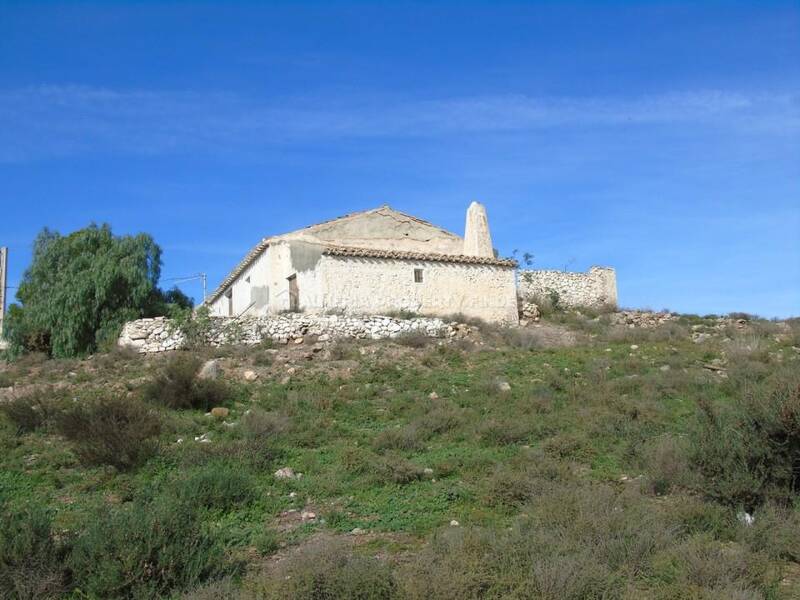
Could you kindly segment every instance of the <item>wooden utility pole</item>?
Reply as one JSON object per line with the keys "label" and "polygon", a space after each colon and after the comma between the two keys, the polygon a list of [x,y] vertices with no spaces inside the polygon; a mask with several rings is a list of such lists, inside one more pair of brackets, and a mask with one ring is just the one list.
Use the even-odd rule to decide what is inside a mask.
{"label": "wooden utility pole", "polygon": [[2,336],[6,305],[7,277],[8,251],[7,247],[0,247],[0,345],[2,345]]}

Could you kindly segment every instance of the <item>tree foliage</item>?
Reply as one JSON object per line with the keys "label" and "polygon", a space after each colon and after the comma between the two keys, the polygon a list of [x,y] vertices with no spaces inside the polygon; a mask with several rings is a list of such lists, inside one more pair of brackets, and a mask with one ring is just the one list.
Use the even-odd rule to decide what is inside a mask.
{"label": "tree foliage", "polygon": [[163,292],[157,287],[161,269],[161,249],[148,234],[114,236],[109,225],[92,225],[65,236],[46,228],[41,231],[34,243],[32,263],[24,275],[16,296],[21,304],[11,305],[6,321],[6,336],[14,350],[43,351],[57,357],[73,356],[93,351],[100,345],[116,337],[121,324],[127,320],[167,313],[172,305],[191,306],[191,301],[178,290]]}

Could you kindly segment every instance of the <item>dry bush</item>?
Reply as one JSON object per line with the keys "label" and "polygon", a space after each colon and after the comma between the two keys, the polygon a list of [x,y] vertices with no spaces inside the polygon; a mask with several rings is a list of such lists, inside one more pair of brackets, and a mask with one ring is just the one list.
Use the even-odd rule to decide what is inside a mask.
{"label": "dry bush", "polygon": [[434,339],[424,333],[416,331],[411,331],[398,336],[392,340],[400,345],[412,348],[425,348],[433,342]]}
{"label": "dry bush", "polygon": [[537,495],[559,483],[574,482],[574,476],[567,464],[537,452],[522,460],[508,464],[498,465],[485,482],[485,489],[486,501],[491,505],[514,507],[519,507],[533,500]]}
{"label": "dry bush", "polygon": [[75,402],[56,415],[56,428],[72,445],[74,451],[81,461],[89,465],[111,465],[120,470],[129,469],[139,464],[153,454],[157,447],[157,437],[160,433],[162,425],[160,416],[148,406],[132,398],[120,398],[108,396],[100,396]]}
{"label": "dry bush", "polygon": [[335,361],[346,360],[353,360],[358,359],[360,355],[358,350],[359,346],[357,342],[351,339],[343,338],[338,338],[330,346],[330,359]]}
{"label": "dry bush", "polygon": [[492,445],[506,445],[518,443],[527,439],[530,434],[532,429],[530,424],[519,418],[493,418],[485,419],[478,427],[477,433],[482,442]]}
{"label": "dry bush", "polygon": [[142,355],[132,348],[115,345],[108,352],[97,354],[94,358],[94,363],[101,369],[111,371],[119,369],[121,365],[142,359]]}
{"label": "dry bush", "polygon": [[244,435],[249,438],[262,441],[274,438],[285,433],[291,429],[291,421],[288,416],[275,412],[270,412],[255,408],[250,410],[241,418],[241,430]]}
{"label": "dry bush", "polygon": [[144,388],[143,392],[145,399],[173,409],[180,409],[193,408],[204,410],[223,404],[230,399],[230,391],[227,385],[222,381],[210,379],[200,379],[197,374],[202,366],[201,359],[188,354],[181,353],[171,356],[158,375]]}
{"label": "dry bush", "polygon": [[399,588],[391,569],[387,564],[376,559],[356,555],[343,542],[328,538],[315,540],[277,565],[271,570],[245,583],[242,598],[266,600],[290,600],[311,599],[328,600],[390,600],[401,597]]}
{"label": "dry bush", "polygon": [[518,598],[569,599],[621,597],[628,581],[647,574],[652,558],[673,542],[674,535],[639,496],[626,497],[605,486],[556,485],[547,486],[535,493],[534,501],[523,509],[524,515],[510,531],[452,528],[436,536],[431,544],[402,570],[399,577],[408,598]]}
{"label": "dry bush", "polygon": [[4,508],[0,516],[0,597],[21,600],[48,600],[62,597],[67,590],[67,571],[63,563],[68,547],[53,530],[51,515],[40,508],[30,507],[20,511],[11,511]]}
{"label": "dry bush", "polygon": [[378,451],[384,451],[389,449],[406,451],[417,450],[423,447],[424,443],[430,436],[430,430],[423,425],[415,422],[406,425],[402,427],[385,429],[376,436],[373,441],[373,448]]}
{"label": "dry bush", "polygon": [[644,450],[644,459],[647,476],[647,484],[651,492],[657,495],[663,495],[668,493],[678,486],[684,485],[687,481],[689,470],[686,444],[673,437],[666,436],[658,438]]}
{"label": "dry bush", "polygon": [[231,578],[226,578],[200,587],[188,592],[181,596],[181,600],[244,600],[245,596],[240,590],[239,586],[235,584]]}
{"label": "dry bush", "polygon": [[25,395],[16,397],[0,405],[0,411],[16,428],[18,434],[32,432],[38,429],[49,427],[53,425],[55,417],[64,405],[64,394],[51,388],[36,390]]}
{"label": "dry bush", "polygon": [[791,502],[800,489],[800,374],[787,368],[775,373],[765,381],[750,385],[740,391],[738,400],[722,409],[702,398],[691,438],[690,462],[702,478],[701,490],[711,497],[725,503],[751,511],[766,500],[782,503]]}
{"label": "dry bush", "polygon": [[401,456],[395,455],[387,455],[380,458],[371,465],[371,478],[374,482],[382,484],[390,483],[401,484],[407,484],[419,480],[423,478],[424,473],[422,468]]}

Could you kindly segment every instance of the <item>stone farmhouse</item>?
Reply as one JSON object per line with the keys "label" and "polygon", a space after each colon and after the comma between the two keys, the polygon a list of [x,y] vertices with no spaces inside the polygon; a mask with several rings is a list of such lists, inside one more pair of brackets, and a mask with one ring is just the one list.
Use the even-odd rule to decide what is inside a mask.
{"label": "stone farmhouse", "polygon": [[445,316],[459,313],[468,317],[509,324],[518,324],[516,261],[495,257],[485,207],[473,202],[467,212],[464,238],[428,222],[385,206],[351,214],[292,232],[262,239],[238,264],[206,301],[213,317],[261,316],[283,313],[374,315],[406,311],[427,316]]}

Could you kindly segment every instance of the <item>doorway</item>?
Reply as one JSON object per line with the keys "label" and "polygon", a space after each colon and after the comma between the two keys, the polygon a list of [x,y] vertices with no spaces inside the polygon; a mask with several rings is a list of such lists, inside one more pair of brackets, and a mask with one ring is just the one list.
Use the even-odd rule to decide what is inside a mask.
{"label": "doorway", "polygon": [[288,278],[289,286],[289,308],[290,312],[299,312],[300,307],[299,298],[299,288],[296,274],[294,274]]}

